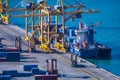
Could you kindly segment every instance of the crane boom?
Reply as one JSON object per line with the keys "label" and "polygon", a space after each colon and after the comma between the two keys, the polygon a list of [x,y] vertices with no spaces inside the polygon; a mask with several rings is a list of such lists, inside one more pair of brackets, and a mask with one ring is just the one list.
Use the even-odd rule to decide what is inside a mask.
{"label": "crane boom", "polygon": [[[84,11],[80,12],[82,11],[74,11],[64,12],[65,15],[74,15],[79,13],[80,14],[95,13],[98,13],[100,11],[96,10],[92,10],[90,11],[88,10]],[[22,18],[27,17],[31,17],[35,16],[33,17],[40,16],[47,16],[47,14],[43,14],[45,13],[41,14],[37,14],[31,15],[33,14],[28,15],[30,14],[26,15],[10,15],[10,17],[24,17]],[[56,13],[51,13],[51,16],[60,15],[62,15],[62,13],[54,12]]]}

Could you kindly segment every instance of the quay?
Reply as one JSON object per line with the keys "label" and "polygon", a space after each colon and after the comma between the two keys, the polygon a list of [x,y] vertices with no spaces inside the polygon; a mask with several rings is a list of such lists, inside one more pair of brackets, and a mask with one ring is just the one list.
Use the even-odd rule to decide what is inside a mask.
{"label": "quay", "polygon": [[[66,33],[66,27],[65,23],[70,20],[74,21],[74,19],[77,19],[77,21],[81,20],[83,14],[99,13],[99,10],[90,9],[86,7],[86,5],[81,3],[81,2],[73,0],[76,3],[74,4],[64,0],[56,0],[56,3],[52,5],[48,4],[52,2],[50,2],[45,0],[38,0],[34,1],[28,0],[20,0],[20,2],[16,2],[16,6],[14,7],[15,6],[10,7],[9,4],[13,4],[8,0],[0,0],[0,53],[0,80],[120,80],[120,78],[117,76],[89,62],[82,58],[78,57],[78,55],[73,52],[70,53],[71,46],[69,42],[70,40],[67,41],[65,37],[67,36]],[[19,27],[12,24],[10,24],[10,18],[19,18],[19,21],[21,20],[20,18],[24,18],[25,24],[24,29],[25,27],[25,30]],[[87,48],[87,42],[86,40],[82,40],[83,46],[83,53],[86,53],[85,49]],[[107,49],[100,47],[99,46],[99,51],[102,53],[107,51],[104,50],[107,50],[109,54],[111,50],[112,49]],[[90,31],[89,38],[91,35],[91,40],[87,40],[91,43],[94,43],[93,36],[94,31]],[[74,44],[77,49],[80,49],[79,44],[77,47],[76,44],[77,44],[82,41],[80,41],[76,42],[76,39]],[[79,22],[79,27],[78,27],[80,31],[84,29],[81,22],[80,24]],[[72,36],[74,35],[70,35],[75,32],[75,29],[74,32],[70,31],[68,31],[72,33],[70,34],[68,32],[68,37]],[[96,51],[96,49],[94,50],[95,45],[92,45],[88,47],[92,47],[93,51]],[[99,24],[98,22],[97,24],[93,24],[90,28],[95,25]],[[84,57],[88,55],[84,54]],[[91,57],[91,54],[87,54],[90,55]],[[84,38],[87,39],[87,37]],[[77,33],[79,32],[78,30]],[[88,32],[83,32],[86,33]],[[88,52],[91,53],[93,52]]]}
{"label": "quay", "polygon": [[[41,70],[46,71],[47,69],[47,65],[46,60],[49,59],[57,59],[57,65],[58,75],[58,79],[56,80],[120,80],[120,78],[117,76],[101,68],[97,68],[97,66],[87,61],[86,60],[79,57],[77,57],[77,67],[72,67],[71,64],[70,57],[71,57],[70,53],[61,53],[57,52],[51,53],[46,53],[38,50],[38,51],[34,53],[32,52],[26,52],[27,50],[27,44],[24,40],[25,32],[25,30],[18,27],[14,25],[10,24],[6,25],[7,24],[0,24],[0,37],[4,39],[0,41],[6,46],[6,47],[11,46],[9,47],[14,46],[14,37],[17,36],[21,36],[22,40],[22,52],[20,52],[20,61],[4,61],[0,61],[0,76],[4,70],[17,70],[19,72],[25,72],[22,67],[25,65],[38,65],[38,68]],[[35,76],[37,75],[30,75],[32,76],[24,77],[11,77],[10,80],[35,80]],[[29,70],[28,73],[30,72]],[[2,80],[1,78],[0,80]],[[26,72],[27,73],[27,70]]]}

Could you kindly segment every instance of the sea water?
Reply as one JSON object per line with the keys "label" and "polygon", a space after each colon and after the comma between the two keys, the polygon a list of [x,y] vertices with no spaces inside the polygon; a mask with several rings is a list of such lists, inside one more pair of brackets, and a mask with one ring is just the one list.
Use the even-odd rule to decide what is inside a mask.
{"label": "sea water", "polygon": [[[81,21],[89,25],[90,24],[92,24],[96,22],[101,22],[101,24],[96,27],[95,28],[95,29],[97,33],[95,35],[95,41],[99,42],[103,44],[112,48],[112,54],[111,52],[112,56],[111,59],[107,60],[101,60],[93,59],[89,59],[89,61],[109,71],[118,76],[120,76],[120,0],[62,0],[65,1],[65,4],[79,4],[77,2],[81,3],[85,4],[88,6],[85,8],[90,9],[97,9],[101,12],[97,13],[89,14],[82,14],[82,19],[75,19],[74,22],[70,21],[70,19],[67,23],[66,21],[66,26],[70,26],[71,28],[71,26],[76,27],[74,26],[78,27],[78,23]],[[11,18],[10,21],[11,22],[14,24],[15,24],[21,27],[21,28],[25,28],[25,19],[23,18]],[[9,6],[11,7],[15,7],[21,0],[9,0]],[[51,6],[52,5],[56,3],[56,0],[48,0],[48,2]],[[73,1],[78,1],[76,2]]]}

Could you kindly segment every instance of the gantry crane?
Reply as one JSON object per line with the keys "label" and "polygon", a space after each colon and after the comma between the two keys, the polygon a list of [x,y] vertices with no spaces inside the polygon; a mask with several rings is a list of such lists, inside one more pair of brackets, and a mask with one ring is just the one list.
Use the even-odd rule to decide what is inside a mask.
{"label": "gantry crane", "polygon": [[[8,20],[9,19],[9,13],[8,13],[8,0],[4,0],[2,1],[2,0],[0,0],[0,16],[1,16],[1,20],[8,24],[8,21],[10,21]],[[4,2],[3,2],[4,1]]]}
{"label": "gantry crane", "polygon": [[[6,0],[6,7],[3,7],[2,2],[2,0],[1,0],[0,5],[0,12],[2,13],[4,11],[6,12],[6,16],[7,18],[16,17],[20,17],[25,18],[26,24],[26,34],[25,39],[28,43],[28,49],[34,50],[36,49],[35,47],[37,43],[40,45],[40,48],[42,51],[51,52],[51,49],[56,49],[63,52],[67,52],[66,51],[64,47],[64,43],[65,29],[65,22],[71,18],[74,17],[78,16],[82,14],[89,13],[93,13],[100,12],[97,10],[89,10],[91,9],[82,10],[82,8],[86,7],[86,6],[82,4],[70,5],[64,5],[64,1],[66,0],[57,0],[57,4],[54,6],[50,6],[46,4],[48,2],[44,0],[38,0],[38,2],[36,5],[33,1],[29,0],[22,0],[23,3],[28,4],[30,5],[23,8],[16,8],[8,9],[8,0]],[[10,13],[8,16],[8,12],[17,12],[19,11],[22,11],[26,14],[11,15]],[[52,41],[54,41],[53,47],[51,47]],[[31,35],[29,35],[29,30],[31,31]],[[66,19],[66,15],[68,15],[68,16]],[[8,23],[7,21],[4,22]],[[61,24],[58,23],[61,22]],[[53,21],[55,22],[52,22]],[[30,25],[31,24],[33,25]]]}

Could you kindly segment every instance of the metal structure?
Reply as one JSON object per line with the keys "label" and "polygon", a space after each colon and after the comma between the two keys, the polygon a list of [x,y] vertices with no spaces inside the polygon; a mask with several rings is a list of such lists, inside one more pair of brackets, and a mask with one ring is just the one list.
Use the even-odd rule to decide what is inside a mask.
{"label": "metal structure", "polygon": [[73,67],[77,67],[77,54],[71,54],[71,64]]}
{"label": "metal structure", "polygon": [[22,51],[22,38],[20,36],[16,36],[18,37],[15,37],[15,48],[18,48],[20,50],[18,51]]}
{"label": "metal structure", "polygon": [[[2,0],[0,0],[0,16],[1,16],[1,20],[8,24],[9,21],[9,13],[8,13],[8,0],[4,0],[2,1]],[[3,2],[4,1],[4,2]]]}
{"label": "metal structure", "polygon": [[[8,18],[17,17],[21,18],[25,18],[26,24],[26,34],[25,39],[28,43],[28,50],[30,50],[35,51],[37,43],[38,45],[39,43],[41,50],[47,52],[51,52],[51,48],[52,50],[53,48],[59,51],[66,52],[65,47],[64,49],[64,45],[65,27],[65,22],[71,18],[80,18],[81,14],[92,13],[100,12],[97,10],[85,9],[83,10],[81,9],[86,7],[85,5],[80,3],[75,5],[67,4],[69,5],[64,5],[65,0],[57,0],[57,4],[54,5],[56,6],[50,6],[46,4],[48,2],[44,0],[38,0],[36,5],[33,1],[29,0],[23,0],[19,3],[22,3],[23,7],[22,5],[23,8],[16,8],[8,9],[8,0],[6,0],[6,7],[3,6],[2,0],[0,0],[0,8],[1,16],[3,12],[6,12],[6,18],[5,21],[2,17],[1,19],[7,23],[8,23]],[[10,14],[12,12],[21,12],[19,11],[24,12],[24,14],[20,14],[14,15]],[[31,35],[29,35],[29,32],[31,32]],[[53,40],[54,44],[50,42],[52,42]],[[28,5],[23,5],[23,4],[27,4]],[[61,24],[58,23],[61,22]],[[66,17],[67,14],[67,19]],[[52,44],[52,48],[51,46]],[[8,13],[9,12],[9,15]],[[55,22],[52,22],[53,21]]]}
{"label": "metal structure", "polygon": [[47,64],[47,70],[49,74],[58,74],[57,65],[57,59],[48,59],[46,60]]}

